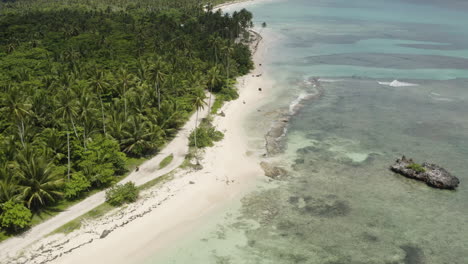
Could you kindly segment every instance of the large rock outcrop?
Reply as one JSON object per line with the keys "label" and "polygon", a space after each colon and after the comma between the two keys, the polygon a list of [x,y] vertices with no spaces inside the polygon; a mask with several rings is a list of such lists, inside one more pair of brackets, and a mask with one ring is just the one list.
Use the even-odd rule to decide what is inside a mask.
{"label": "large rock outcrop", "polygon": [[459,179],[451,174],[443,168],[437,165],[429,163],[422,163],[421,165],[416,163],[411,159],[407,159],[404,155],[402,158],[396,160],[395,164],[390,167],[391,170],[404,176],[426,182],[429,186],[442,189],[455,189],[459,184]]}

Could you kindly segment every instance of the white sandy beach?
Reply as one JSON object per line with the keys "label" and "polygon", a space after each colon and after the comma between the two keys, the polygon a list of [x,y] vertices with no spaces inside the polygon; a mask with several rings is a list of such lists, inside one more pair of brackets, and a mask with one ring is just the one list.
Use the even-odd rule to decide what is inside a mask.
{"label": "white sandy beach", "polygon": [[[259,156],[264,153],[264,149],[254,149],[246,143],[250,140],[261,140],[260,138],[252,139],[246,133],[244,125],[250,113],[257,111],[269,94],[266,88],[272,85],[263,73],[262,68],[259,64],[263,62],[266,51],[271,43],[267,34],[262,33],[263,37],[254,56],[256,68],[251,74],[238,79],[239,99],[222,106],[226,117],[216,116],[213,122],[217,128],[225,133],[224,139],[213,147],[206,150],[200,163],[204,168],[198,171],[178,169],[174,172],[174,179],[143,192],[139,200],[123,209],[118,209],[101,218],[91,222],[83,223],[81,228],[67,235],[58,234],[44,238],[26,249],[16,263],[128,263],[140,263],[196,228],[209,216],[233,200],[238,199],[256,184],[257,179],[264,177],[264,173],[259,164]],[[102,238],[104,230],[111,232]],[[264,87],[263,91],[258,91],[258,87]],[[259,77],[254,77],[258,74],[263,74]]]}

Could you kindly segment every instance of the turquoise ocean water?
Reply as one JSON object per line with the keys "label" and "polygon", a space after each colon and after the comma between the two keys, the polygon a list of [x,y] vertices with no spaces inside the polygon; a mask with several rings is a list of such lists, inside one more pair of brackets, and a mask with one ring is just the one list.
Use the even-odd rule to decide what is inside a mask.
{"label": "turquoise ocean water", "polygon": [[[299,95],[307,91],[309,77],[321,78],[324,93],[321,98],[309,101],[291,120],[287,135],[285,152],[277,157],[291,173],[282,181],[263,184],[224,213],[217,216],[194,234],[167,252],[157,254],[145,263],[228,263],[407,264],[468,264],[468,4],[463,1],[449,0],[290,0],[247,3],[246,8],[253,12],[256,24],[266,21],[267,29],[282,38],[268,51],[267,74],[273,76],[278,99],[264,108],[270,110],[285,107]],[[430,161],[440,164],[460,178],[461,184],[457,191],[441,191],[391,173],[387,167],[402,153],[419,161]],[[416,86],[389,86],[395,80]]]}

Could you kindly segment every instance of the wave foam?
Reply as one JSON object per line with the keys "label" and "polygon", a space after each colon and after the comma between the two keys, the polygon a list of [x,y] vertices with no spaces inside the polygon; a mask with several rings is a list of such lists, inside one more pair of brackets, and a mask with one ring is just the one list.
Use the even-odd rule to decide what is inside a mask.
{"label": "wave foam", "polygon": [[305,93],[301,93],[294,101],[293,100],[289,106],[289,113],[290,115],[294,115],[297,112],[298,108],[298,107],[302,101],[302,100],[306,99],[311,96],[313,96],[313,94]]}
{"label": "wave foam", "polygon": [[399,80],[395,80],[391,82],[377,82],[381,85],[384,85],[394,87],[403,87],[418,86],[418,84],[403,82],[397,81]]}
{"label": "wave foam", "polygon": [[323,79],[322,78],[318,79],[319,82],[323,82],[328,83],[339,82],[343,80],[335,79]]}

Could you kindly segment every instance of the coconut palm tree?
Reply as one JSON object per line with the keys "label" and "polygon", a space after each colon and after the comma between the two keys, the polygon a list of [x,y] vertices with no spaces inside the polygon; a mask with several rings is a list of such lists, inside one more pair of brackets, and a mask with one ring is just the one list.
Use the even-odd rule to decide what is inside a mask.
{"label": "coconut palm tree", "polygon": [[149,67],[148,71],[149,79],[154,86],[155,89],[157,94],[158,102],[158,110],[160,110],[161,104],[161,83],[163,82],[166,75],[163,71],[163,66],[158,60],[157,64],[151,65]]}
{"label": "coconut palm tree", "polygon": [[210,92],[208,106],[209,110],[211,107],[211,100],[212,96],[213,88],[218,88],[222,83],[221,74],[219,69],[216,64],[216,66],[212,67],[208,72],[208,80],[207,84]]}
{"label": "coconut palm tree", "polygon": [[225,53],[226,59],[226,76],[228,80],[230,77],[230,55],[233,53],[234,49],[230,42],[228,42],[228,45],[222,48]]}
{"label": "coconut palm tree", "polygon": [[7,112],[7,114],[14,123],[15,121],[18,131],[18,135],[24,148],[25,144],[25,118],[30,114],[30,110],[31,106],[26,99],[27,99],[22,93],[20,89],[12,86],[8,86],[4,97],[0,99],[0,107],[2,111]]}
{"label": "coconut palm tree", "polygon": [[45,157],[27,145],[24,149],[18,156],[17,160],[18,164],[18,168],[19,184],[21,188],[21,196],[26,203],[27,207],[31,209],[36,209],[40,206],[46,205],[49,202],[54,202],[56,198],[62,196],[61,187],[62,189],[63,180],[58,174],[54,173],[52,163],[48,162]]}
{"label": "coconut palm tree", "polygon": [[20,188],[18,184],[18,179],[15,174],[13,168],[6,163],[0,165],[0,204],[8,201],[15,198],[18,194],[20,190]]}
{"label": "coconut palm tree", "polygon": [[139,156],[147,154],[150,151],[155,151],[157,146],[161,143],[163,132],[161,128],[155,125],[150,122],[145,120],[139,115],[131,116],[128,124],[128,128],[123,131],[122,135],[121,146],[124,152],[134,155]]}
{"label": "coconut palm tree", "polygon": [[56,115],[60,117],[65,120],[67,131],[67,141],[68,171],[67,176],[70,180],[71,162],[71,156],[70,141],[69,128],[68,121],[72,124],[76,137],[79,138],[76,128],[74,120],[76,117],[78,108],[76,98],[69,92],[61,92],[56,98],[58,107],[56,110]]}
{"label": "coconut palm tree", "polygon": [[123,98],[124,104],[124,113],[125,119],[128,117],[127,112],[127,92],[129,88],[133,83],[135,79],[135,76],[127,71],[126,69],[122,68],[120,68],[118,72],[117,77],[119,84],[115,87],[117,91],[121,98]]}
{"label": "coconut palm tree", "polygon": [[206,106],[205,98],[206,100],[206,95],[202,92],[200,92],[194,96],[192,100],[192,102],[196,109],[195,130],[194,128],[194,141],[196,149],[197,147],[197,131],[198,121],[199,111],[200,109],[204,109],[205,104]]}
{"label": "coconut palm tree", "polygon": [[98,95],[101,107],[102,122],[104,135],[106,135],[106,126],[105,117],[104,106],[102,98],[102,95],[106,89],[109,85],[110,84],[106,81],[104,72],[100,70],[96,69],[95,68],[95,72],[91,78],[91,86],[94,92],[96,92]]}
{"label": "coconut palm tree", "polygon": [[86,150],[86,143],[91,131],[94,127],[95,121],[99,111],[97,109],[95,103],[94,98],[88,89],[83,89],[77,100],[77,117],[83,129],[82,132],[84,149]]}

